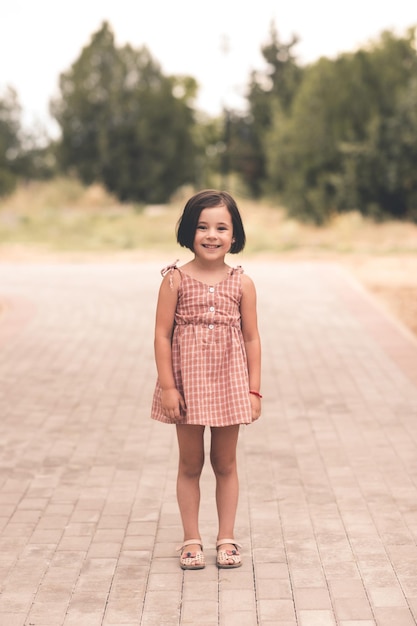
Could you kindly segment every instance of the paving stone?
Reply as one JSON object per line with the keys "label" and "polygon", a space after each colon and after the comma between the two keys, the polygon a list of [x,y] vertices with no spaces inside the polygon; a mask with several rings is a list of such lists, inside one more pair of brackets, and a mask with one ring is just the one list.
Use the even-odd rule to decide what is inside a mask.
{"label": "paving stone", "polygon": [[182,533],[175,493],[177,455],[175,428],[148,419],[156,372],[153,357],[153,327],[160,263],[0,265],[0,301],[7,303],[0,319],[0,399],[3,407],[0,425],[0,624],[56,626],[178,626],[195,623],[222,626],[405,626],[416,624],[417,604],[417,490],[415,479],[417,448],[417,342],[402,326],[389,318],[345,271],[332,264],[241,261],[257,285],[263,353],[263,417],[256,423],[240,430],[238,454],[241,489],[235,536],[243,543],[243,568],[219,572],[215,565],[216,518],[213,475],[208,464],[202,474],[201,528],[207,561],[205,571],[182,572],[174,546],[181,542]]}

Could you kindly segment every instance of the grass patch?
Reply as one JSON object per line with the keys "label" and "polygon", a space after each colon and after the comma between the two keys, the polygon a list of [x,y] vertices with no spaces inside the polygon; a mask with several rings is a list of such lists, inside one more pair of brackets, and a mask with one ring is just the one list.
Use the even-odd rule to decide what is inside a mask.
{"label": "grass patch", "polygon": [[[193,191],[177,195],[170,204],[161,206],[142,206],[131,204],[121,204],[97,184],[86,188],[76,180],[68,178],[59,178],[49,182],[39,182],[22,185],[14,194],[0,202],[0,245],[4,248],[15,246],[34,247],[53,252],[63,251],[96,252],[136,251],[171,252],[177,248],[175,241],[175,226],[186,199]],[[317,227],[300,223],[287,217],[283,208],[236,197],[240,206],[247,235],[245,254],[259,255],[289,253],[305,253],[311,255],[327,255],[331,253],[348,255],[358,253],[375,254],[417,253],[417,225],[403,222],[374,223],[355,212],[337,216],[327,226]]]}

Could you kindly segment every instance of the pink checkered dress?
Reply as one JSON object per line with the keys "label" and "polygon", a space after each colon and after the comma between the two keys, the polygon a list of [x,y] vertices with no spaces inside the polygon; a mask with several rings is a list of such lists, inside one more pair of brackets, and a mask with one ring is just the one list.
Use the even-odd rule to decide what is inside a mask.
{"label": "pink checkered dress", "polygon": [[[176,270],[180,272],[181,276],[172,342],[172,356],[173,370],[176,387],[183,396],[187,407],[186,416],[182,423],[220,427],[237,424],[247,424],[252,422],[246,354],[241,330],[240,305],[242,291],[241,284],[241,275],[243,270],[240,266],[230,270],[227,278],[215,285],[209,285],[192,278],[174,264],[164,269],[163,273]],[[151,417],[162,422],[171,423],[162,413],[161,404],[161,388],[157,380],[153,400]]]}

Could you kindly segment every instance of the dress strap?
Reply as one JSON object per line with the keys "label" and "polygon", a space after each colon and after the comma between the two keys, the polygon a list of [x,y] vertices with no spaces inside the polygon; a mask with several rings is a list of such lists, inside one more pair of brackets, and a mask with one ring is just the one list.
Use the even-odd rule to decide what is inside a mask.
{"label": "dress strap", "polygon": [[169,272],[170,274],[169,279],[169,283],[171,290],[173,287],[173,276],[174,270],[178,269],[177,264],[179,262],[179,258],[173,263],[169,265],[168,265],[161,270],[161,274],[164,278],[168,273]]}
{"label": "dress strap", "polygon": [[243,266],[239,265],[233,268],[232,269],[231,274],[235,274],[233,273],[239,274],[243,274],[244,272]]}
{"label": "dress strap", "polygon": [[178,259],[173,263],[168,265],[161,270],[161,275],[164,277],[170,270],[171,274],[175,269],[178,269],[177,266],[178,261],[179,263],[179,259]]}

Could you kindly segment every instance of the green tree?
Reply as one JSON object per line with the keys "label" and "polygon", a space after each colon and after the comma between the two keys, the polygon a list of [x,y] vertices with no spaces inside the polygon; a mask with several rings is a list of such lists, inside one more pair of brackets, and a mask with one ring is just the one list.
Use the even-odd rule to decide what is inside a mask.
{"label": "green tree", "polygon": [[268,175],[270,187],[281,194],[294,215],[321,223],[334,213],[355,209],[366,215],[380,216],[409,217],[415,210],[416,179],[414,163],[417,145],[416,104],[417,57],[414,42],[414,31],[410,30],[405,37],[396,37],[391,33],[384,33],[376,43],[353,54],[342,54],[336,60],[322,59],[305,70],[304,78],[298,90],[289,115],[277,111],[267,139]]}
{"label": "green tree", "polygon": [[70,68],[60,76],[61,97],[52,103],[51,110],[60,125],[62,136],[58,153],[63,169],[75,171],[85,183],[100,181],[121,199],[154,202],[164,202],[179,185],[194,181],[195,145],[193,140],[194,118],[191,104],[198,88],[194,78],[165,76],[145,46],[137,50],[128,45],[117,49],[109,23],[104,23]]}
{"label": "green tree", "polygon": [[236,170],[240,172],[254,195],[260,195],[264,189],[267,178],[267,140],[273,124],[277,124],[277,111],[289,114],[303,74],[303,70],[297,62],[294,49],[298,42],[298,38],[294,36],[289,43],[285,43],[280,40],[274,23],[271,23],[270,40],[261,48],[262,54],[266,62],[266,67],[264,71],[252,72],[248,87],[248,113],[245,117],[236,118],[233,133],[236,158],[233,163]]}
{"label": "green tree", "polygon": [[14,188],[17,180],[18,170],[18,161],[21,150],[20,136],[21,128],[20,122],[21,110],[16,91],[9,86],[0,97],[0,196],[11,192]]}

